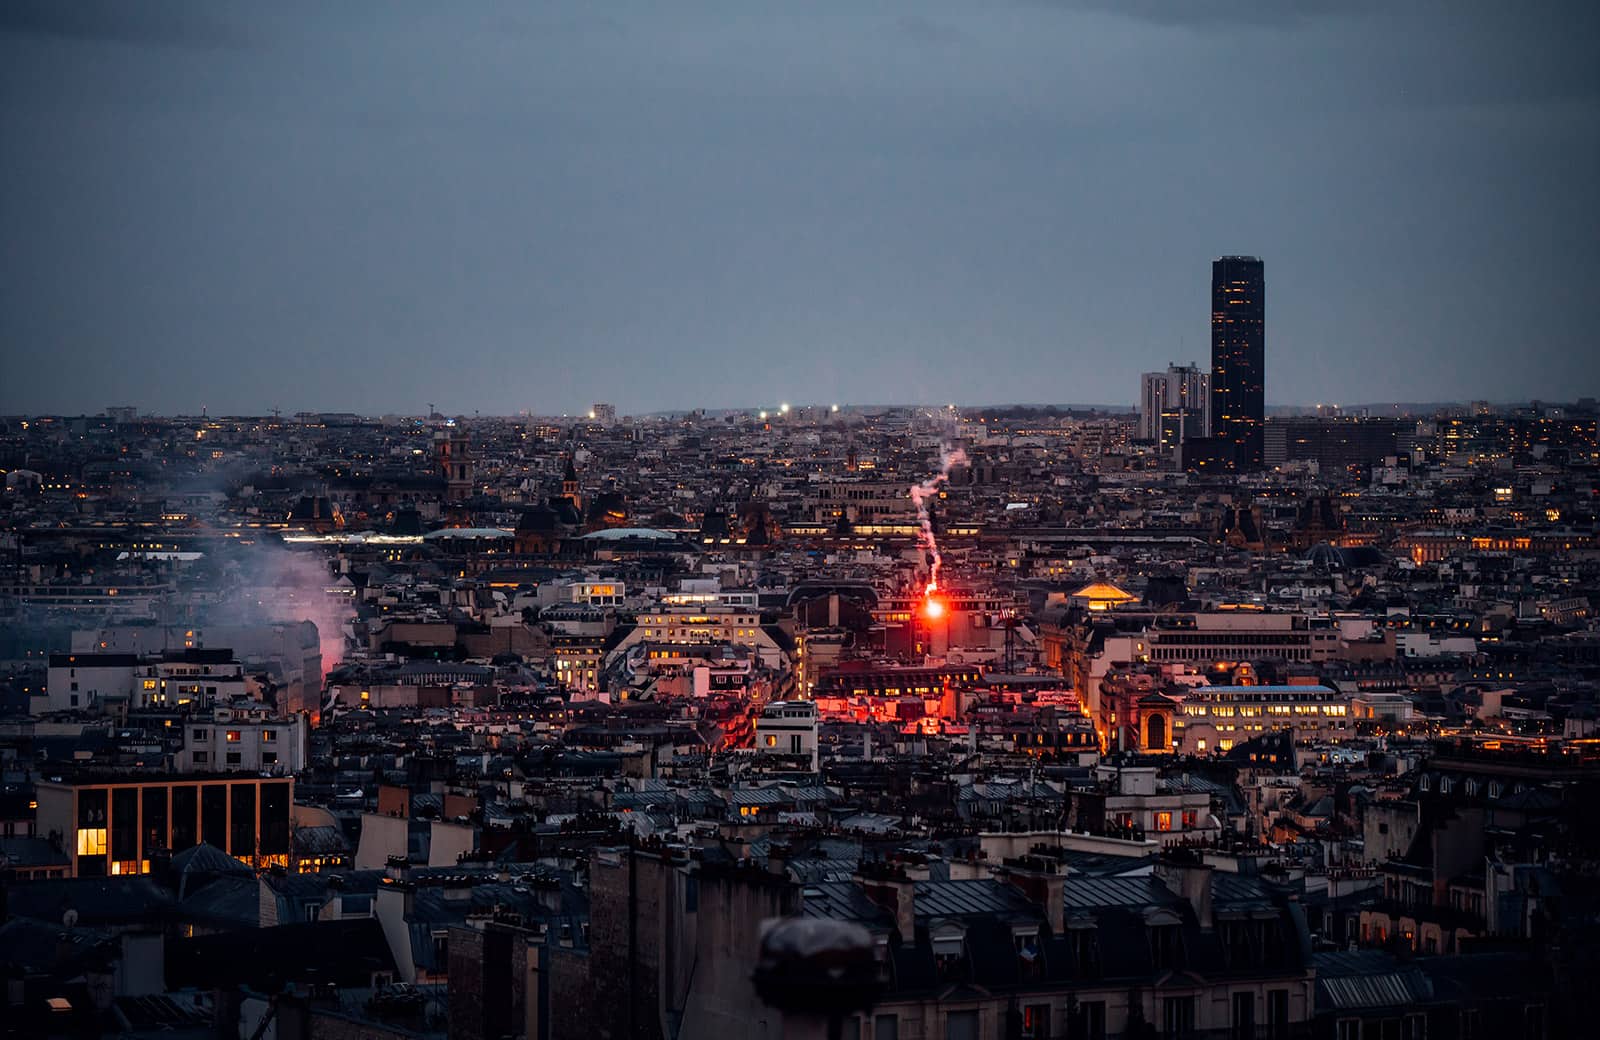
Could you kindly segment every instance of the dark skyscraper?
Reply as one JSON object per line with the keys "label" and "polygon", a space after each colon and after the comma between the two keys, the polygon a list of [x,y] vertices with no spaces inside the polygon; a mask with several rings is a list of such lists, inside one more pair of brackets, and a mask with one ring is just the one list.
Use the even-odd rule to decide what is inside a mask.
{"label": "dark skyscraper", "polygon": [[1236,469],[1259,469],[1263,463],[1264,379],[1264,277],[1262,260],[1246,256],[1227,256],[1213,261],[1212,288],[1212,369],[1211,380],[1213,436],[1232,445]]}

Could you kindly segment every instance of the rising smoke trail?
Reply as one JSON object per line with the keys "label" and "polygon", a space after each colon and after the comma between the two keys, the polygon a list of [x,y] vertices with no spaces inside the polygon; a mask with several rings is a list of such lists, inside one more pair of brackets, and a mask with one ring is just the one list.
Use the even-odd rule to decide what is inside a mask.
{"label": "rising smoke trail", "polygon": [[920,540],[930,559],[930,578],[923,593],[930,596],[938,587],[942,558],[932,526],[928,503],[937,493],[939,486],[948,481],[950,472],[954,466],[967,464],[967,456],[962,448],[945,446],[941,451],[940,471],[910,489],[910,496],[915,504],[921,529]]}

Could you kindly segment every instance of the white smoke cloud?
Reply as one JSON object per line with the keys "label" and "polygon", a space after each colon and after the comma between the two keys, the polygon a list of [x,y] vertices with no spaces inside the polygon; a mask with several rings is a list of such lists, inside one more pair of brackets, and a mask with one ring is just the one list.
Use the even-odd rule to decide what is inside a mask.
{"label": "white smoke cloud", "polygon": [[920,483],[911,487],[910,495],[916,507],[921,530],[920,540],[930,559],[930,579],[925,589],[925,594],[931,593],[939,587],[939,576],[942,565],[942,558],[933,529],[928,504],[937,494],[940,486],[948,481],[951,470],[956,466],[966,464],[968,460],[962,447],[945,445],[942,449],[939,472]]}
{"label": "white smoke cloud", "polygon": [[355,608],[329,592],[337,580],[325,558],[314,552],[293,550],[262,545],[229,561],[236,569],[233,595],[224,599],[222,606],[238,612],[237,621],[311,622],[317,629],[322,661],[322,676],[315,677],[320,682],[341,661],[344,651],[344,624]]}

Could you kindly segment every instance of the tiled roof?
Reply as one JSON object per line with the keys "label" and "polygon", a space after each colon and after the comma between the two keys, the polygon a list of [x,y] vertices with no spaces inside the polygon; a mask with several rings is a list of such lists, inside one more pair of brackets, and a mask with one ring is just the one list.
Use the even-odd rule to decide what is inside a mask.
{"label": "tiled roof", "polygon": [[936,917],[956,917],[974,915],[1016,915],[1037,916],[1037,909],[1021,892],[1011,885],[992,879],[933,881],[917,882],[914,889],[916,916],[920,919]]}

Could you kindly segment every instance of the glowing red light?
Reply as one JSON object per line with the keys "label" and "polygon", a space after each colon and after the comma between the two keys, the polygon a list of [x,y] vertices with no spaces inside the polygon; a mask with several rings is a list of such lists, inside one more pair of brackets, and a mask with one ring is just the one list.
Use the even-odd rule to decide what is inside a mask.
{"label": "glowing red light", "polygon": [[933,619],[939,618],[943,616],[945,612],[945,605],[938,599],[930,598],[926,600],[924,607],[924,613],[928,618]]}

